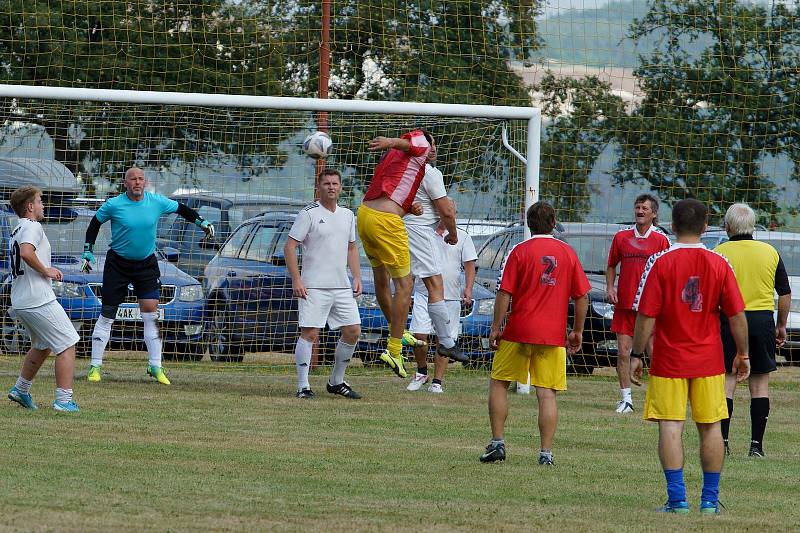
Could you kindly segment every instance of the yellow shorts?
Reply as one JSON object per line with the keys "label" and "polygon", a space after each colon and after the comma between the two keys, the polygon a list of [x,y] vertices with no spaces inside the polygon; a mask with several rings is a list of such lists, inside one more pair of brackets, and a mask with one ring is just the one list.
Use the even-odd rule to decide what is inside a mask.
{"label": "yellow shorts", "polygon": [[378,211],[362,205],[358,209],[357,223],[359,234],[366,254],[373,267],[385,266],[389,272],[392,278],[401,278],[410,274],[410,255],[407,232],[401,217],[395,214]]}
{"label": "yellow shorts", "polygon": [[561,391],[566,390],[566,351],[564,347],[521,343],[501,340],[492,362],[491,378],[500,381],[511,381],[526,382],[530,373],[532,386]]}
{"label": "yellow shorts", "polygon": [[650,376],[647,389],[643,417],[644,419],[653,421],[664,420],[682,421],[686,419],[687,399],[691,402],[692,419],[698,423],[713,423],[727,418],[727,408],[725,392],[725,374],[719,374],[714,376],[695,378],[671,378],[655,376]]}

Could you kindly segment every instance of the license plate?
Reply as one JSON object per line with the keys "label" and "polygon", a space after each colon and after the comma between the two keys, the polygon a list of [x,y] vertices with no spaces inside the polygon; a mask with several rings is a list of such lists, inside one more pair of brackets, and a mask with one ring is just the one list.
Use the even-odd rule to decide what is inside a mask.
{"label": "license plate", "polygon": [[[142,320],[140,308],[136,307],[118,307],[116,314],[116,319],[124,321],[138,321]],[[157,316],[158,320],[163,320],[164,316],[164,312],[163,308],[157,308]]]}

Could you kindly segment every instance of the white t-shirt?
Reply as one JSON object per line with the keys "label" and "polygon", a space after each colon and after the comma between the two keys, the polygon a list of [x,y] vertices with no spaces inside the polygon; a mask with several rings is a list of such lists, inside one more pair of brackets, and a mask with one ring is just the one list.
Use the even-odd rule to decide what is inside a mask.
{"label": "white t-shirt", "polygon": [[[477,254],[471,237],[464,231],[459,228],[457,231],[458,243],[452,246],[444,241],[447,232],[440,236],[437,234],[436,242],[441,248],[442,263],[441,267],[443,280],[445,300],[461,300],[463,292],[463,280],[461,275],[464,271],[463,263],[477,260]],[[422,280],[418,278],[415,281],[415,292],[427,296],[427,289]]]}
{"label": "white t-shirt", "polygon": [[356,241],[355,216],[349,209],[338,206],[333,213],[316,201],[299,212],[288,236],[301,243],[303,248],[301,278],[306,288],[352,288],[347,273],[348,244]]}
{"label": "white t-shirt", "polygon": [[46,267],[51,267],[51,246],[40,223],[26,218],[20,218],[18,224],[12,232],[10,242],[10,253],[12,277],[11,299],[12,307],[16,309],[26,309],[38,307],[56,299],[50,280],[29,266],[20,256],[20,246],[24,243],[31,244],[35,249],[35,253],[40,262]]}
{"label": "white t-shirt", "polygon": [[444,197],[447,195],[442,172],[430,165],[426,164],[424,177],[414,199],[414,203],[418,202],[421,203],[424,211],[422,215],[418,216],[409,213],[403,216],[405,224],[418,225],[438,225],[441,216],[435,207],[433,201]]}

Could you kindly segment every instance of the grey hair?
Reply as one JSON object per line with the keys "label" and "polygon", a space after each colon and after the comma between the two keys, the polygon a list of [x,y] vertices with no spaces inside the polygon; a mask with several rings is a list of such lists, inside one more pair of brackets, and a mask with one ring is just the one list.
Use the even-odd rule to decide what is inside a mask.
{"label": "grey hair", "polygon": [[750,235],[753,233],[756,221],[756,216],[752,208],[748,205],[744,203],[735,203],[729,207],[725,214],[724,221],[727,233],[731,236],[740,235]]}

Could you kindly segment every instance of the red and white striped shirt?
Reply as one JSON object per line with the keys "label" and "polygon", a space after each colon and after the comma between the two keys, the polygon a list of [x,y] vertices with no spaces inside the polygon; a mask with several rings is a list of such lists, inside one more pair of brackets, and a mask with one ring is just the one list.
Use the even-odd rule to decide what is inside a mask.
{"label": "red and white striped shirt", "polygon": [[386,152],[376,167],[374,174],[364,198],[365,201],[379,199],[383,194],[402,207],[408,213],[425,173],[425,167],[427,155],[431,147],[421,130],[414,130],[400,137],[410,141],[411,147],[407,152],[393,148]]}

